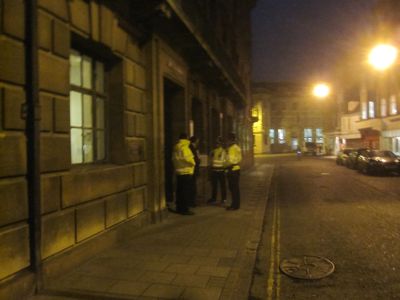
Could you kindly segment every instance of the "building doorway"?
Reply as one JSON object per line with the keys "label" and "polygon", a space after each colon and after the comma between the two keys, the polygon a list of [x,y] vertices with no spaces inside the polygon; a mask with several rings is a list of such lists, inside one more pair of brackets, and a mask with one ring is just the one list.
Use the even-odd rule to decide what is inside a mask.
{"label": "building doorway", "polygon": [[174,145],[178,140],[180,133],[186,132],[185,103],[185,92],[183,87],[164,77],[164,181],[165,195],[167,203],[170,203],[174,201],[174,169],[172,161],[172,153]]}
{"label": "building doorway", "polygon": [[212,109],[211,112],[211,118],[210,135],[210,149],[207,150],[211,151],[212,147],[213,148],[218,137],[221,136],[221,128],[220,119],[221,121],[220,115],[216,109]]}

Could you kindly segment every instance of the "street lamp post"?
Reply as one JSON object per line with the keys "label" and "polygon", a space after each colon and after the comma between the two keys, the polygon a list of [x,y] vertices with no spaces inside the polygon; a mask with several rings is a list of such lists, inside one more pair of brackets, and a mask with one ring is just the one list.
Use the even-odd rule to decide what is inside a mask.
{"label": "street lamp post", "polygon": [[[382,101],[386,101],[389,90],[387,88],[388,80],[386,76],[386,71],[390,68],[396,63],[398,56],[398,50],[395,46],[388,44],[378,44],[369,51],[368,58],[368,62],[373,68],[379,72],[378,76],[375,78],[378,80],[376,90],[377,94],[377,98],[375,100],[376,106],[381,109],[380,113],[378,114],[380,121],[379,131],[383,131],[384,126],[384,122],[381,116],[386,116],[387,112],[382,110]],[[378,140],[375,140],[377,138],[374,138],[376,145],[380,147],[384,144],[384,139],[381,133]],[[366,99],[367,104],[369,99]]]}
{"label": "street lamp post", "polygon": [[[331,103],[333,99],[331,94],[332,94],[330,85],[323,82],[321,82],[314,85],[312,89],[312,95],[318,99],[323,100],[326,104],[324,110],[323,126],[325,148],[336,151],[334,143],[332,141],[332,137],[328,137],[334,133],[336,128],[337,119],[334,121],[328,118],[328,114],[337,114],[336,108],[331,107],[335,103]],[[335,122],[335,124],[332,123]]]}

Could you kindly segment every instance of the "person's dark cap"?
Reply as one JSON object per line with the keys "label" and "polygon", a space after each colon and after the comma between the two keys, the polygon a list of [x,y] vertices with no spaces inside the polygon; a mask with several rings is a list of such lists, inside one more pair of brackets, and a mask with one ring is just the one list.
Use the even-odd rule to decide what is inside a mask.
{"label": "person's dark cap", "polygon": [[235,141],[236,139],[236,134],[232,132],[228,134],[228,139],[232,141]]}
{"label": "person's dark cap", "polygon": [[187,139],[188,137],[186,133],[182,133],[179,135],[179,139]]}

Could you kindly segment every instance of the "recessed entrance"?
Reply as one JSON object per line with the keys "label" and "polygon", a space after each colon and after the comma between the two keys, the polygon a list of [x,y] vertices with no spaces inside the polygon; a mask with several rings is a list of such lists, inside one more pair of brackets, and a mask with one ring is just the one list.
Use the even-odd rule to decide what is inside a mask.
{"label": "recessed entrance", "polygon": [[164,77],[164,164],[165,168],[164,172],[165,192],[166,201],[170,203],[174,201],[174,170],[171,158],[174,144],[178,141],[179,133],[186,132],[185,119],[185,95],[183,87]]}

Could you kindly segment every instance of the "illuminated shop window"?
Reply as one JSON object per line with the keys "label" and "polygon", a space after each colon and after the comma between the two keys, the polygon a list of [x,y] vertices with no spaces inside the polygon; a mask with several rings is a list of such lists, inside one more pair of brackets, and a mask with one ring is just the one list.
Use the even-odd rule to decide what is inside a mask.
{"label": "illuminated shop window", "polygon": [[373,101],[368,101],[368,117],[371,118],[375,118],[375,102]]}
{"label": "illuminated shop window", "polygon": [[285,129],[278,129],[278,138],[279,144],[284,144],[286,142],[285,139]]}
{"label": "illuminated shop window", "polygon": [[275,130],[273,129],[269,129],[269,136],[270,144],[274,144],[275,142]]}
{"label": "illuminated shop window", "polygon": [[310,128],[305,128],[304,131],[304,141],[307,142],[312,142],[313,140],[313,136],[312,129]]}
{"label": "illuminated shop window", "polygon": [[319,143],[323,143],[323,132],[322,128],[316,128],[316,142]]}
{"label": "illuminated shop window", "polygon": [[104,160],[106,151],[105,130],[105,104],[106,98],[104,92],[104,64],[80,53],[73,50],[70,55],[70,82],[71,86],[70,95],[70,127],[71,149],[71,158],[72,164],[90,163]]}
{"label": "illuminated shop window", "polygon": [[366,102],[362,102],[361,105],[361,118],[365,120],[366,119],[368,118],[367,108],[367,104]]}
{"label": "illuminated shop window", "polygon": [[394,95],[393,94],[390,98],[390,114],[392,115],[396,115],[398,111],[397,106],[396,96]]}

